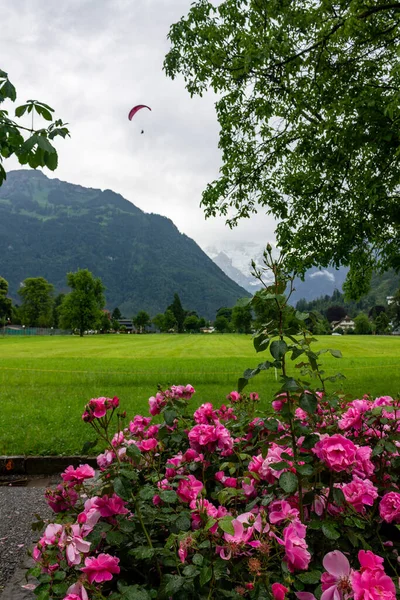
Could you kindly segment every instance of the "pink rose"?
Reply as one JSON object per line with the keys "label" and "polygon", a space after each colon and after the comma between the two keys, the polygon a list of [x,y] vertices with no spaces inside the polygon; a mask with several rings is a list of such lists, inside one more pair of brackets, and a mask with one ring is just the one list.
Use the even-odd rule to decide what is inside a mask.
{"label": "pink rose", "polygon": [[203,483],[195,478],[193,475],[189,475],[187,479],[181,479],[178,484],[177,493],[178,496],[182,502],[190,502],[196,499],[198,495],[202,492],[203,487]]}
{"label": "pink rose", "polygon": [[390,492],[382,498],[379,507],[379,511],[381,518],[385,521],[389,523],[393,522],[400,523],[400,493],[396,492]]}
{"label": "pink rose", "polygon": [[102,517],[110,517],[119,514],[127,514],[129,511],[125,508],[126,502],[122,499],[115,493],[111,496],[105,495],[102,497],[97,497],[95,503],[93,504],[93,508],[98,511]]}
{"label": "pink rose", "polygon": [[355,444],[340,434],[335,434],[331,436],[325,436],[316,443],[313,449],[313,451],[321,461],[325,463],[330,469],[336,472],[345,471],[355,463],[356,459],[356,454],[357,448]]}
{"label": "pink rose", "polygon": [[283,530],[283,543],[285,547],[285,560],[291,573],[297,570],[307,570],[311,557],[311,556],[307,549],[308,547],[305,540],[306,530],[306,526],[300,523],[295,521]]}
{"label": "pink rose", "polygon": [[279,583],[275,583],[271,585],[272,594],[275,600],[284,600],[285,597],[289,589],[284,586],[283,584]]}
{"label": "pink rose", "polygon": [[76,469],[71,465],[67,467],[65,471],[61,475],[62,479],[67,482],[71,482],[73,486],[74,485],[83,483],[84,480],[92,478],[95,476],[95,472],[93,468],[89,464],[79,465]]}
{"label": "pink rose", "polygon": [[396,592],[394,584],[391,578],[382,571],[375,571],[365,570],[363,573],[355,572],[352,577],[351,583],[354,594],[354,600],[396,600]]}
{"label": "pink rose", "polygon": [[344,494],[346,501],[353,506],[356,511],[363,514],[365,513],[365,506],[373,506],[374,500],[378,497],[378,493],[377,489],[369,479],[361,479],[354,474],[352,482],[345,484],[341,487]]}
{"label": "pink rose", "polygon": [[89,583],[92,584],[93,582],[100,583],[111,580],[114,574],[119,574],[120,570],[118,564],[120,559],[107,554],[100,553],[96,558],[92,557],[87,557],[85,560],[85,566],[82,570],[87,576]]}

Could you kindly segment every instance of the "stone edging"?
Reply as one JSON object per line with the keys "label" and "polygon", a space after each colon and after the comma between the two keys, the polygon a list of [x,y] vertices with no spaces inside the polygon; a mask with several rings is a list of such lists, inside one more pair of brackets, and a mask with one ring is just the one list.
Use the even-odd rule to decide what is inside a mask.
{"label": "stone edging", "polygon": [[82,464],[88,464],[93,467],[97,468],[96,458],[88,456],[0,456],[0,476],[24,475],[26,476],[49,475],[59,474],[63,471],[70,465],[76,467]]}

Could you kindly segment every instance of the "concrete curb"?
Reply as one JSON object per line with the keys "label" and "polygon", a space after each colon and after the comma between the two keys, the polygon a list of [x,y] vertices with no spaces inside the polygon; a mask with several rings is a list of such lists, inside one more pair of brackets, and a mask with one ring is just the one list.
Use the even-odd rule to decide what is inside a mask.
{"label": "concrete curb", "polygon": [[59,474],[65,470],[70,464],[76,467],[82,464],[88,464],[94,468],[97,468],[96,458],[92,456],[41,456],[0,456],[0,476],[23,475],[27,476],[48,475],[52,475]]}

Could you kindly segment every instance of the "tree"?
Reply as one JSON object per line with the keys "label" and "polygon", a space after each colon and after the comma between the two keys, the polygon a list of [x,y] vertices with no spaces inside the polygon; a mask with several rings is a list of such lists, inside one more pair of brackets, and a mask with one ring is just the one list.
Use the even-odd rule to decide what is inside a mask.
{"label": "tree", "polygon": [[184,330],[192,332],[198,332],[200,328],[200,319],[194,314],[186,316],[186,317],[184,321]]}
{"label": "tree", "polygon": [[400,288],[394,295],[392,300],[389,306],[388,312],[391,319],[395,328],[400,327]]}
{"label": "tree", "polygon": [[375,305],[369,310],[368,315],[370,318],[374,319],[383,312],[386,312],[386,310],[385,306],[381,305]]}
{"label": "tree", "polygon": [[220,333],[225,333],[230,331],[230,324],[227,318],[226,317],[221,315],[222,316],[217,316],[214,323],[214,328]]}
{"label": "tree", "polygon": [[355,334],[361,335],[370,334],[371,332],[371,325],[367,315],[365,313],[361,313],[354,319],[355,325]]}
{"label": "tree", "polygon": [[29,278],[25,279],[22,286],[18,292],[22,299],[22,303],[20,308],[22,321],[26,325],[34,327],[48,327],[52,325],[53,311],[53,302],[54,304],[53,294],[54,286],[48,282],[44,277],[37,277],[35,278]]}
{"label": "tree", "polygon": [[56,328],[60,327],[59,326],[60,312],[60,308],[62,304],[65,294],[61,293],[56,296],[56,297],[53,304],[53,311],[52,309],[53,317],[53,326]]}
{"label": "tree", "polygon": [[8,282],[4,278],[0,276],[0,324],[4,325],[7,319],[10,319],[12,315],[12,303],[11,299],[7,298],[8,288]]}
{"label": "tree", "polygon": [[358,297],[368,289],[373,267],[383,271],[391,267],[400,271],[400,222],[398,209],[400,177],[400,137],[398,133],[400,72],[398,53],[400,3],[386,0],[333,2],[322,0],[222,0],[218,3],[195,0],[185,17],[171,27],[169,34],[171,46],[164,63],[165,72],[173,79],[183,74],[187,91],[192,95],[202,95],[210,88],[219,95],[216,105],[223,164],[220,177],[207,186],[202,198],[206,216],[227,215],[231,227],[261,208],[278,220],[276,232],[278,245],[287,255],[287,264],[301,273],[313,265],[350,265],[345,291],[349,297]]}
{"label": "tree", "polygon": [[232,317],[232,308],[224,307],[220,307],[222,308],[219,308],[216,314],[216,316],[217,318],[221,316],[226,318],[228,322],[230,322]]}
{"label": "tree", "polygon": [[102,309],[105,303],[104,293],[104,287],[99,277],[95,278],[89,270],[85,269],[81,269],[73,273],[67,273],[67,284],[73,290],[65,296],[60,309],[60,321],[63,328],[67,328],[78,329],[81,338],[86,330],[93,329],[100,320],[102,316]]}
{"label": "tree", "polygon": [[168,308],[173,314],[175,318],[178,329],[178,333],[182,333],[184,330],[184,321],[186,316],[186,312],[183,308],[178,294],[175,292],[174,297],[172,304]]}
{"label": "tree", "polygon": [[165,318],[163,313],[158,313],[152,320],[153,325],[155,326],[157,330],[161,331],[161,332],[165,330]]}
{"label": "tree", "polygon": [[390,329],[390,325],[389,318],[386,312],[380,312],[374,321],[374,325],[376,334],[384,334],[389,333]]}
{"label": "tree", "polygon": [[151,325],[151,320],[150,315],[146,312],[142,310],[134,317],[132,319],[134,326],[138,329],[140,333],[144,333],[143,332],[147,326]]}
{"label": "tree", "polygon": [[328,320],[330,323],[334,321],[339,321],[345,317],[346,315],[346,311],[344,307],[339,305],[332,305],[334,306],[329,306],[326,311],[326,316]]}
{"label": "tree", "polygon": [[164,314],[164,331],[168,332],[175,329],[177,326],[177,321],[173,312],[169,309],[167,309]]}
{"label": "tree", "polygon": [[111,321],[107,312],[102,312],[102,313],[97,325],[98,325],[98,329],[103,333],[108,333],[112,327],[112,325]]}
{"label": "tree", "polygon": [[[14,119],[10,118],[7,110],[0,110],[0,187],[6,178],[6,173],[2,163],[4,159],[14,155],[22,166],[28,164],[31,168],[46,167],[53,171],[57,168],[58,160],[57,151],[51,142],[55,137],[60,136],[64,138],[69,135],[68,130],[61,120],[52,121],[54,110],[46,104],[33,100],[29,100],[24,104],[15,108],[15,117],[20,118],[25,114],[31,114],[31,128],[22,125]],[[10,81],[6,72],[0,69],[0,104],[7,99],[15,103],[17,95],[16,90]],[[46,128],[34,128],[34,118],[35,114],[51,124]]]}
{"label": "tree", "polygon": [[118,320],[122,318],[122,315],[120,310],[117,306],[113,311],[111,316],[112,318],[112,320]]}
{"label": "tree", "polygon": [[232,325],[235,330],[239,333],[250,333],[251,329],[252,317],[251,308],[250,304],[242,305],[239,304],[234,307],[232,311]]}

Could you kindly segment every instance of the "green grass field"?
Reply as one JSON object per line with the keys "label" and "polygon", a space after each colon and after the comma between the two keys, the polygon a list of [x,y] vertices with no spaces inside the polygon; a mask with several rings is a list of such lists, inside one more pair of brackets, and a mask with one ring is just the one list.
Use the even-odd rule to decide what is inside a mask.
{"label": "green grass field", "polygon": [[[147,399],[155,393],[158,382],[162,385],[191,383],[197,392],[192,401],[195,406],[208,401],[221,405],[227,394],[237,387],[237,380],[246,368],[255,366],[267,358],[266,352],[256,356],[250,335],[156,335],[130,336],[116,335],[112,336],[68,337],[28,337],[24,338],[0,337],[0,454],[60,454],[79,453],[85,440],[93,439],[92,429],[80,421],[84,404],[92,397],[117,395],[130,418],[139,411],[147,415]],[[336,359],[328,355],[323,355],[323,363],[326,373],[330,375],[340,371],[347,379],[331,385],[331,389],[342,389],[351,399],[366,393],[377,395],[400,395],[400,337],[345,336],[341,337],[319,336],[318,348],[339,348],[344,358]],[[273,394],[280,387],[273,371],[267,371],[255,378],[247,390],[259,391],[261,397],[260,410],[268,410]]]}

